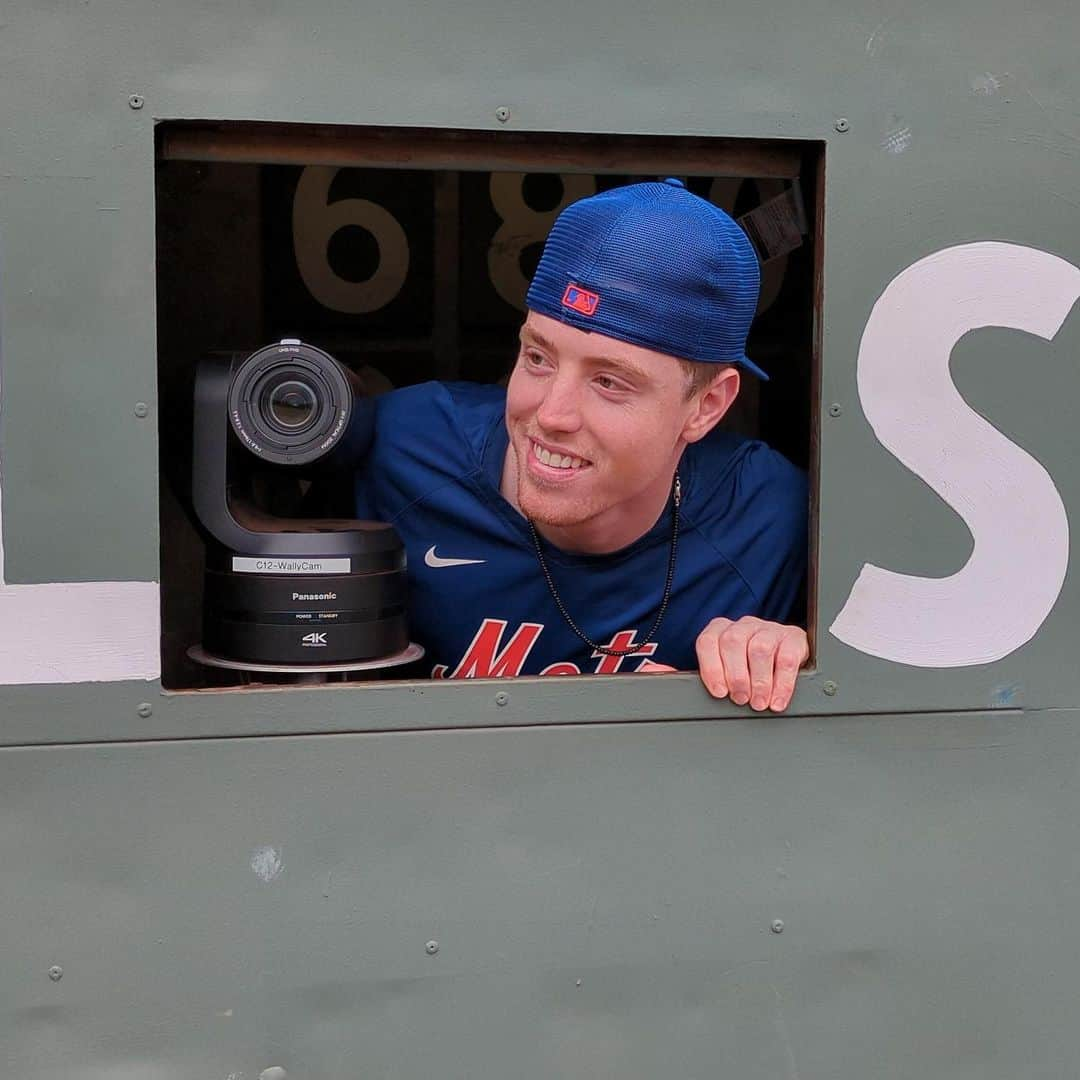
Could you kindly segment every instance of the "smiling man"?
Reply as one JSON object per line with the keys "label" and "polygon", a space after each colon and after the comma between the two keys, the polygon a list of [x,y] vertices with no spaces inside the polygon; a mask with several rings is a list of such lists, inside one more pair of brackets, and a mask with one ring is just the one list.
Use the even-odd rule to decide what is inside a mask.
{"label": "smiling man", "polygon": [[698,669],[708,692],[757,709],[786,709],[808,650],[805,631],[787,622],[806,573],[807,493],[805,476],[764,444],[725,433],[718,425],[737,397],[742,371],[765,377],[744,355],[759,288],[758,261],[744,233],[728,215],[670,180],[613,189],[567,207],[552,229],[529,293],[518,358],[507,388],[432,384],[400,390],[378,401],[375,446],[357,485],[359,515],[393,522],[409,551],[411,631],[432,657],[434,678]]}

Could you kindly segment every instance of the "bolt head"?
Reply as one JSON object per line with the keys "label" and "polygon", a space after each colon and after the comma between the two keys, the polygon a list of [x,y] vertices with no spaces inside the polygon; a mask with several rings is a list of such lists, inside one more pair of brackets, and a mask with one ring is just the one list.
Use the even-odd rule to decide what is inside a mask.
{"label": "bolt head", "polygon": [[498,691],[495,696],[495,703],[499,706],[505,706],[509,701],[509,694],[504,691]]}
{"label": "bolt head", "polygon": [[822,690],[828,696],[835,696],[838,691],[838,684],[832,680],[827,680],[823,683]]}
{"label": "bolt head", "polygon": [[850,130],[850,124],[848,118],[838,118],[835,122],[835,130],[840,133],[845,133]]}
{"label": "bolt head", "polygon": [[432,940],[425,944],[425,950],[427,954],[433,956],[437,954],[440,947],[438,941]]}
{"label": "bolt head", "polygon": [[143,108],[145,101],[144,97],[139,94],[131,94],[128,99],[129,107],[134,110],[138,110]]}
{"label": "bolt head", "polygon": [[774,919],[771,924],[771,928],[772,932],[779,934],[783,932],[784,928],[784,922],[779,919]]}
{"label": "bolt head", "polygon": [[149,718],[152,714],[152,707],[150,703],[144,702],[137,705],[137,715],[142,718]]}
{"label": "bolt head", "polygon": [[506,122],[510,116],[510,109],[505,106],[496,107],[495,113],[496,119],[502,122]]}
{"label": "bolt head", "polygon": [[57,965],[53,965],[48,970],[49,979],[55,982],[59,981],[62,977],[63,973],[63,969]]}
{"label": "bolt head", "polygon": [[828,412],[831,417],[839,417],[843,412],[843,406],[839,403],[831,403],[828,409]]}
{"label": "bolt head", "polygon": [[149,412],[149,406],[144,402],[139,401],[134,405],[134,415],[139,418],[144,418],[148,416]]}

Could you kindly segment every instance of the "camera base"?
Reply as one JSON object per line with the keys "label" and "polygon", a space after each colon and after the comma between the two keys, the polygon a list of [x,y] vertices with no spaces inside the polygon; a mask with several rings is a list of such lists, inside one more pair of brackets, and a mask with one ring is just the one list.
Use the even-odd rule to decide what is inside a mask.
{"label": "camera base", "polygon": [[239,661],[225,658],[207,652],[200,644],[189,647],[186,652],[190,659],[205,666],[239,671],[274,674],[294,674],[298,675],[342,673],[385,669],[410,663],[423,657],[425,650],[418,644],[410,643],[405,649],[392,655],[371,660],[327,664],[283,665]]}

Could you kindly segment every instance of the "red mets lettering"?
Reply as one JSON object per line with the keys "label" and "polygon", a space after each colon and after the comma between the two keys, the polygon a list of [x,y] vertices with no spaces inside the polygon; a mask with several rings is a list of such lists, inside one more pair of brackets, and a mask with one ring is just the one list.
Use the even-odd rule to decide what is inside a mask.
{"label": "red mets lettering", "polygon": [[[520,675],[530,652],[543,629],[543,624],[524,623],[519,626],[507,643],[503,646],[503,634],[508,625],[505,620],[485,619],[474,636],[461,661],[448,676],[452,678],[470,678],[509,677]],[[433,678],[446,677],[446,666],[440,665],[433,670]]]}
{"label": "red mets lettering", "polygon": [[[507,621],[487,617],[481,624],[460,661],[452,670],[445,663],[433,666],[431,678],[473,678],[512,677],[521,675],[530,654],[544,628],[543,624],[522,623],[504,643],[504,637],[508,627]],[[615,650],[634,650],[625,656],[611,656],[594,650],[590,658],[598,661],[594,670],[596,674],[614,674],[623,669],[624,661],[633,657],[643,657],[634,670],[646,670],[653,662],[647,659],[656,653],[659,644],[652,642],[636,643],[636,629],[617,632],[604,647]],[[558,661],[548,665],[538,672],[542,676],[583,674],[582,668],[573,661]]]}

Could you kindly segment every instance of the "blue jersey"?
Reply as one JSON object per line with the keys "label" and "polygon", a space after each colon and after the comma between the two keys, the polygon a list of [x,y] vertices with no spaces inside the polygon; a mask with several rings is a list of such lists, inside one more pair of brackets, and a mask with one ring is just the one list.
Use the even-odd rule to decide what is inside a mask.
{"label": "blue jersey", "polygon": [[499,493],[508,437],[504,421],[505,391],[495,386],[429,383],[396,391],[377,399],[375,443],[357,480],[357,516],[393,523],[408,551],[410,636],[425,647],[435,678],[630,672],[651,660],[685,670],[696,669],[695,637],[712,617],[754,615],[779,622],[788,619],[806,571],[807,487],[804,474],[765,444],[718,431],[687,447],[679,466],[682,496],[677,561],[668,609],[654,641],[644,641],[660,605],[666,579],[671,537],[670,510],[635,543],[610,555],[567,554],[545,543],[545,556],[559,593],[572,618],[592,641],[613,649],[641,648],[625,659],[599,654],[575,635],[555,605],[541,570],[526,519]]}

